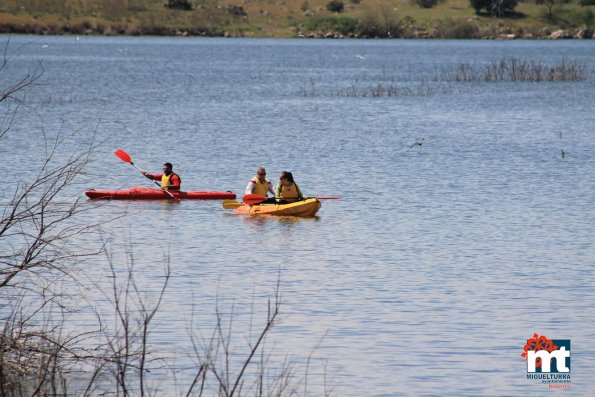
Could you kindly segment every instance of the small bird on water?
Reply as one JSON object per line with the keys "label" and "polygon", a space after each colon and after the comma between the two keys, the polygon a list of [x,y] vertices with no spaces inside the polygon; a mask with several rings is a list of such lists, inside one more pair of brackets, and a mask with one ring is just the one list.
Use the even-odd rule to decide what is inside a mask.
{"label": "small bird on water", "polygon": [[417,141],[409,146],[409,148],[420,147],[422,147],[422,144],[425,138],[419,138],[421,139],[417,139]]}

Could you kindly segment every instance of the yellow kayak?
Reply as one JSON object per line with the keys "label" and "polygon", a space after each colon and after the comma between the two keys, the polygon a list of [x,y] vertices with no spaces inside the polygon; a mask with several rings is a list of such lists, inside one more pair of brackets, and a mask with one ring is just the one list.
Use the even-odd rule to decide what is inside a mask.
{"label": "yellow kayak", "polygon": [[293,203],[285,204],[259,204],[250,206],[245,204],[242,204],[233,209],[234,211],[241,214],[252,215],[266,215],[287,216],[310,217],[315,215],[321,207],[321,204],[319,200],[315,198],[311,198]]}

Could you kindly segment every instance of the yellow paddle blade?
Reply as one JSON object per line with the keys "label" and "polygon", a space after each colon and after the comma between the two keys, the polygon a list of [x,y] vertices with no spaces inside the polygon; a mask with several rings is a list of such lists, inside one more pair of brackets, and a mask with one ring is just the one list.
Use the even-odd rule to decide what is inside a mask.
{"label": "yellow paddle blade", "polygon": [[243,204],[235,200],[223,200],[222,205],[224,209],[234,209],[242,205]]}

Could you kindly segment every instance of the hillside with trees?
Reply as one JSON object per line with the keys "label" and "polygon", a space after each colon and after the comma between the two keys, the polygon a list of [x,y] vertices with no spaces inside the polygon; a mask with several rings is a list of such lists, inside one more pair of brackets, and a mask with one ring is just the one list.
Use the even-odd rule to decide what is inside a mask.
{"label": "hillside with trees", "polygon": [[171,35],[192,36],[271,37],[438,38],[472,39],[483,38],[592,38],[595,25],[595,0],[280,0],[74,0],[64,1],[42,0],[3,0],[0,4],[0,33],[100,35]]}

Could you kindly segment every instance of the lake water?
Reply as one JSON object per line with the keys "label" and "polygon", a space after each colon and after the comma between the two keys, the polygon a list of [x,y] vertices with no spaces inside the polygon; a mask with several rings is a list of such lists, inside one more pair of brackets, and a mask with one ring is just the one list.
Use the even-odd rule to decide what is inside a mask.
{"label": "lake water", "polygon": [[[8,186],[1,200],[6,205],[14,181],[34,176],[42,156],[42,129],[48,137],[79,131],[58,154],[64,159],[93,136],[100,145],[82,176],[59,199],[71,203],[88,188],[111,189],[153,185],[112,153],[119,148],[126,150],[140,167],[157,173],[167,160],[182,177],[184,190],[232,190],[240,196],[257,166],[264,165],[275,184],[280,170],[291,170],[305,195],[339,195],[341,200],[325,200],[316,219],[248,218],[223,209],[218,201],[82,203],[87,210],[79,222],[97,223],[112,215],[121,216],[101,227],[114,257],[115,272],[125,277],[128,251],[134,255],[135,282],[148,302],[154,302],[164,278],[164,257],[169,256],[171,278],[151,334],[151,348],[174,369],[175,380],[156,369],[149,376],[161,395],[180,395],[196,373],[190,334],[208,336],[214,328],[217,308],[226,320],[232,310],[235,353],[242,355],[266,316],[266,306],[280,278],[281,320],[267,340],[273,368],[285,359],[296,362],[296,378],[303,375],[307,356],[311,355],[307,394],[320,396],[327,382],[337,396],[541,396],[545,394],[590,396],[595,388],[595,269],[595,41],[256,40],[252,39],[54,37],[11,36],[9,64],[1,73],[3,86],[42,64],[44,75],[22,95],[22,108],[9,133],[0,142],[0,170]],[[564,61],[586,64],[587,81],[543,82],[449,82],[435,77],[464,63],[479,69],[508,57],[554,65]],[[572,340],[571,390],[550,391],[539,381],[526,379],[527,364],[521,356],[525,342],[536,332],[549,338]],[[87,288],[80,315],[68,319],[78,329],[97,326],[89,307],[109,314],[109,297],[110,270],[103,256],[79,262],[78,278]],[[371,87],[399,87],[399,94],[371,96]],[[88,248],[98,247],[100,238],[81,241]],[[409,147],[423,138],[422,147]]]}

